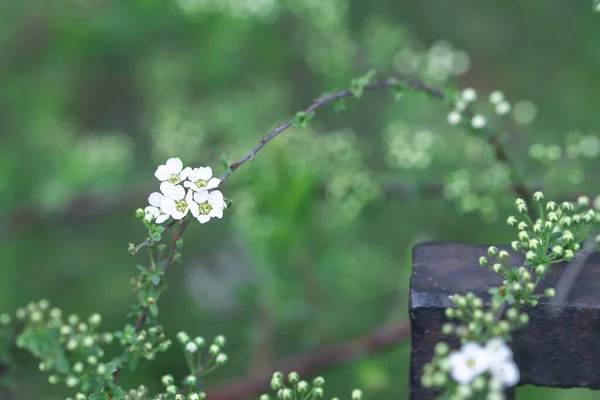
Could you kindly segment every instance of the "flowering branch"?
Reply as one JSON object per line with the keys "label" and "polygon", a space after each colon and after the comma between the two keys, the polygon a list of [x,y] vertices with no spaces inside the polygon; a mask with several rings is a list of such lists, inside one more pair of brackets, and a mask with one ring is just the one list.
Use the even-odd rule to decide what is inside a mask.
{"label": "flowering branch", "polygon": [[[229,165],[227,171],[219,178],[219,183],[223,183],[232,173],[248,161],[253,161],[256,155],[266,144],[292,126],[295,125],[301,128],[314,116],[314,111],[325,105],[351,96],[360,97],[364,91],[370,91],[378,89],[394,89],[395,91],[410,90],[420,91],[440,100],[446,100],[448,97],[443,90],[432,86],[419,79],[401,81],[393,77],[383,80],[369,82],[373,74],[369,74],[353,81],[351,88],[322,96],[314,100],[312,104],[303,111],[298,112],[295,119],[289,120],[278,126],[266,136],[262,137],[256,146],[239,160]],[[488,133],[486,136],[490,145],[493,147],[496,160],[508,167],[511,172],[514,182],[513,189],[520,198],[525,198],[530,210],[534,210],[530,203],[531,191],[527,189],[514,165],[510,160],[497,135]],[[135,254],[142,248],[150,245],[155,241],[149,237],[138,245],[130,245],[130,254]],[[171,228],[175,222],[173,221],[165,226],[165,230]],[[471,111],[467,110],[467,115],[472,115]]]}

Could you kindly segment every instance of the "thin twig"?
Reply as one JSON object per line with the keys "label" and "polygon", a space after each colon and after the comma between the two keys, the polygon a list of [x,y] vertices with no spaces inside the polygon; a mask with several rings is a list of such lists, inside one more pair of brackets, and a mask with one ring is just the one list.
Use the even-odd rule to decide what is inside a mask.
{"label": "thin twig", "polygon": [[[177,249],[176,241],[183,235],[190,221],[188,220],[183,220],[180,224],[178,229],[173,233],[173,237],[168,255],[163,261],[161,268],[164,273],[167,269],[174,261],[174,259]],[[145,306],[137,319],[134,327],[135,333],[140,331],[148,316],[149,308]],[[116,383],[119,377],[122,370],[122,367],[114,371],[113,376],[113,382]]]}
{"label": "thin twig", "polygon": [[410,334],[410,325],[408,321],[404,321],[393,324],[382,326],[371,332],[361,337],[327,347],[318,348],[306,354],[293,356],[268,369],[243,377],[229,381],[207,390],[207,398],[213,400],[235,400],[251,398],[269,390],[269,383],[274,371],[280,371],[285,374],[294,371],[302,376],[315,374],[320,371],[350,362],[365,356],[369,356],[387,349],[409,338]]}
{"label": "thin twig", "polygon": [[[386,89],[400,85],[413,90],[420,91],[440,100],[445,100],[446,96],[443,90],[429,85],[418,79],[401,81],[393,77],[383,80],[375,81],[364,86],[364,91],[372,91],[378,89]],[[488,141],[494,149],[495,156],[498,162],[505,164],[510,170],[514,178],[517,182],[513,187],[518,196],[523,197],[528,205],[531,200],[530,192],[525,186],[520,178],[513,164],[510,160],[506,152],[502,147],[497,135],[488,135]],[[224,173],[220,179],[221,184],[234,172],[247,162],[253,160],[258,152],[269,142],[293,125],[292,120],[289,120],[278,126],[267,135],[261,138],[255,147],[238,161],[230,165],[230,170]],[[311,105],[304,110],[305,115],[312,112],[325,105],[330,103],[353,95],[352,90],[348,89],[329,94],[315,99]],[[152,244],[152,240],[148,237],[146,240],[133,248],[132,254],[136,253],[142,248]],[[173,226],[173,222],[165,226],[166,230]],[[534,208],[529,207],[530,211]]]}

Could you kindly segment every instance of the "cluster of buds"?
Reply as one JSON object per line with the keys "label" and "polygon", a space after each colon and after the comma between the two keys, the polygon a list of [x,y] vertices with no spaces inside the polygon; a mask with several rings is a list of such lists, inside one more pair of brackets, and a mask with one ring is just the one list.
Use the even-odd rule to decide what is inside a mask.
{"label": "cluster of buds", "polygon": [[[474,88],[466,88],[461,93],[459,98],[455,101],[453,110],[447,115],[447,122],[451,125],[457,125],[461,123],[465,114],[469,115],[472,113],[465,113],[471,104],[475,102],[478,98],[477,93]],[[503,93],[499,91],[493,91],[489,96],[489,102],[494,108],[495,113],[500,116],[503,116],[507,114],[511,111],[511,107],[510,103],[506,101]],[[482,114],[475,114],[471,116],[470,123],[470,127],[476,130],[484,129],[487,124],[487,120]]]}
{"label": "cluster of buds", "polygon": [[[177,339],[184,347],[184,354],[189,370],[189,375],[184,378],[182,383],[184,387],[191,388],[195,388],[198,381],[198,377],[203,378],[209,373],[213,371],[220,366],[224,365],[228,361],[228,357],[222,350],[226,343],[226,338],[222,335],[216,336],[211,344],[207,346],[207,343],[203,337],[199,336],[192,339],[185,331],[180,331],[177,335]],[[172,381],[168,386],[177,389]]]}
{"label": "cluster of buds", "polygon": [[[187,392],[187,395],[182,394],[179,389],[174,383],[174,377],[170,374],[162,376],[161,381],[162,384],[165,388],[165,392],[157,395],[152,399],[157,400],[198,400],[205,399],[206,395],[204,391],[198,392],[192,390]],[[194,385],[185,385],[188,387],[192,387],[196,384],[194,380]]]}
{"label": "cluster of buds", "polygon": [[[68,388],[86,387],[99,383],[106,369],[101,361],[104,356],[102,345],[112,343],[113,335],[108,332],[96,332],[102,320],[100,314],[93,314],[85,320],[74,314],[69,316],[64,321],[62,311],[58,308],[52,308],[47,300],[41,300],[36,303],[29,303],[26,307],[17,309],[16,316],[17,320],[26,325],[17,337],[17,346],[27,349],[39,355],[42,360],[39,365],[39,369],[44,372],[50,373],[48,380],[51,384],[57,384],[63,382]],[[56,343],[56,347],[40,352],[40,343],[52,343]]]}
{"label": "cluster of buds", "polygon": [[121,345],[126,349],[127,353],[132,360],[137,360],[141,358],[149,360],[155,359],[157,353],[167,351],[172,344],[171,340],[167,339],[164,333],[161,325],[153,326],[145,330],[136,331],[133,326],[127,325],[123,330],[115,333],[115,335],[119,340]]}
{"label": "cluster of buds", "polygon": [[[282,372],[275,372],[272,377],[270,385],[273,391],[276,392],[276,399],[291,400],[298,398],[305,398],[318,399],[324,397],[324,388],[325,380],[321,377],[316,377],[313,381],[312,386],[306,381],[301,379],[297,372],[292,372],[287,375],[287,383]],[[361,400],[363,397],[362,391],[358,389],[354,389],[351,394],[351,400]],[[268,394],[262,394],[259,400],[270,400],[273,398]],[[339,400],[335,396],[332,400]]]}

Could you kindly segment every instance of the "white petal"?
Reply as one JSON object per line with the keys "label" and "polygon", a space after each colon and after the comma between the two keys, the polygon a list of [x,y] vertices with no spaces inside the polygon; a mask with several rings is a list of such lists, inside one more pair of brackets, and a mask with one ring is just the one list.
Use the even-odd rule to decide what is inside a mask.
{"label": "white petal", "polygon": [[187,167],[183,169],[179,175],[180,175],[180,179],[183,180],[187,179],[190,175],[192,171],[193,170],[189,167]]}
{"label": "white petal", "polygon": [[182,171],[183,167],[183,165],[182,161],[178,158],[171,158],[167,160],[166,165],[170,174],[178,174]]}
{"label": "white petal", "polygon": [[160,214],[160,210],[156,207],[152,206],[147,206],[144,210],[145,215],[146,214],[149,214],[155,217]]}
{"label": "white petal", "polygon": [[170,182],[166,181],[165,181],[160,184],[160,191],[167,197],[172,197],[171,194],[175,185]]}
{"label": "white petal", "polygon": [[148,198],[148,200],[149,204],[155,207],[160,207],[161,204],[164,198],[163,194],[162,194],[158,192],[152,192]]}
{"label": "white petal", "polygon": [[206,202],[209,198],[209,194],[208,190],[204,189],[195,193],[193,198],[195,199],[193,200],[199,204]]}
{"label": "white petal", "polygon": [[169,214],[171,210],[175,208],[176,204],[174,200],[170,198],[165,198],[160,208],[161,212]]}
{"label": "white petal", "polygon": [[184,199],[186,193],[184,188],[180,185],[173,185],[175,186],[171,189],[170,196],[171,198],[177,201]]}
{"label": "white petal", "polygon": [[199,168],[198,169],[198,175],[199,179],[201,179],[207,181],[212,177],[212,169],[209,167],[201,167]]}
{"label": "white petal", "polygon": [[168,167],[165,165],[160,165],[157,169],[155,173],[155,177],[160,180],[163,181],[167,180],[168,179],[170,175]]}
{"label": "white petal", "polygon": [[182,219],[185,215],[185,213],[183,213],[176,209],[172,209],[170,212],[171,217],[173,217],[173,219],[178,220]]}
{"label": "white petal", "polygon": [[193,201],[189,202],[189,207],[192,214],[196,219],[200,214],[199,207],[199,205],[198,204]]}
{"label": "white petal", "polygon": [[512,362],[504,365],[504,384],[507,386],[512,386],[516,385],[519,381],[520,377],[520,374],[518,368],[514,362]]}
{"label": "white petal", "polygon": [[223,208],[224,206],[224,199],[223,195],[220,191],[216,190],[210,193],[209,198],[209,204],[213,207]]}
{"label": "white petal", "polygon": [[208,181],[206,189],[212,189],[218,187],[220,183],[221,182],[219,178],[212,178]]}
{"label": "white petal", "polygon": [[167,220],[169,217],[169,215],[167,214],[161,214],[161,215],[157,217],[155,222],[158,224],[160,224]]}
{"label": "white petal", "polygon": [[203,224],[209,221],[210,219],[211,218],[207,215],[200,214],[197,218],[198,221]]}
{"label": "white petal", "polygon": [[185,187],[195,191],[199,189],[197,187],[193,182],[189,181],[185,181],[183,184]]}
{"label": "white petal", "polygon": [[210,211],[209,216],[212,218],[222,218],[223,214],[223,209],[221,208],[214,208]]}

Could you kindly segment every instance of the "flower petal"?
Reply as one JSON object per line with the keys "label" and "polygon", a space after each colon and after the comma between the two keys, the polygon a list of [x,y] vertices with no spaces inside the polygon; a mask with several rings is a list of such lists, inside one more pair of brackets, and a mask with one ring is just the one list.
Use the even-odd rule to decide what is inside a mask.
{"label": "flower petal", "polygon": [[214,208],[210,211],[209,216],[212,218],[222,218],[223,214],[223,209],[221,208]]}
{"label": "flower petal", "polygon": [[155,173],[155,177],[160,180],[163,181],[167,180],[169,177],[170,176],[168,168],[166,165],[160,165],[157,169]]}
{"label": "flower petal", "polygon": [[221,182],[219,178],[212,178],[208,181],[206,189],[212,189],[218,187],[220,183]]}
{"label": "flower petal", "polygon": [[212,169],[209,167],[201,167],[197,169],[198,171],[198,175],[199,179],[201,179],[205,181],[208,181],[212,176]]}
{"label": "flower petal", "polygon": [[157,217],[155,222],[158,224],[160,224],[167,220],[169,217],[169,215],[167,214],[162,214]]}
{"label": "flower petal", "polygon": [[162,194],[158,192],[154,192],[149,195],[148,200],[149,204],[155,207],[160,207],[161,204],[164,198],[163,194]]}
{"label": "flower petal", "polygon": [[196,203],[200,204],[205,202],[208,201],[209,197],[209,193],[208,190],[204,189],[195,193],[193,198]]}
{"label": "flower petal", "polygon": [[171,210],[175,208],[176,204],[174,200],[168,197],[166,198],[165,198],[160,208],[161,212],[168,214],[169,214]]}
{"label": "flower petal", "polygon": [[198,221],[203,224],[209,221],[210,220],[210,216],[201,214],[197,218]]}
{"label": "flower petal", "polygon": [[209,193],[209,204],[213,207],[223,208],[224,206],[224,199],[223,195],[220,191],[216,190]]}
{"label": "flower petal", "polygon": [[178,158],[171,158],[167,160],[166,164],[165,164],[168,169],[169,174],[178,174],[182,171],[183,167],[183,165],[182,161]]}
{"label": "flower petal", "polygon": [[179,175],[181,180],[184,180],[188,178],[192,171],[192,168],[188,167],[187,167],[183,169]]}

